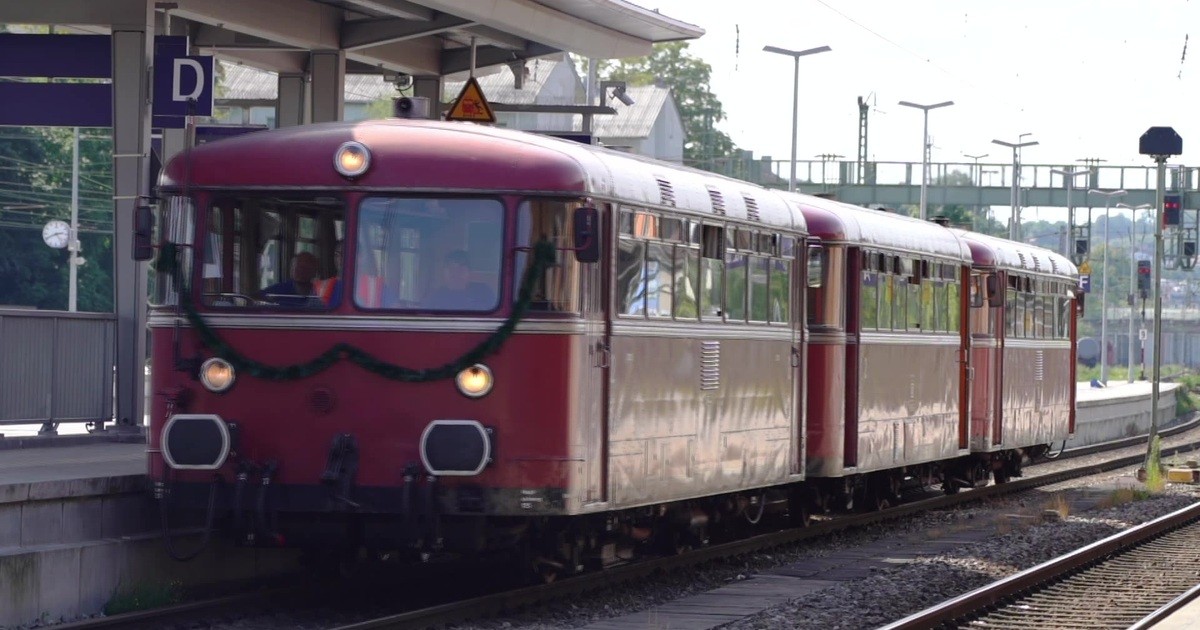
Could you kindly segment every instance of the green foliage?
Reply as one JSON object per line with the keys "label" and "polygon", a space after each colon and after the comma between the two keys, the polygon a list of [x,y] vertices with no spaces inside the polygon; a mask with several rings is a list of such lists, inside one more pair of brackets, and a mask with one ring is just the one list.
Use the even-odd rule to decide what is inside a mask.
{"label": "green foliage", "polygon": [[[0,304],[64,310],[68,307],[68,278],[67,251],[48,248],[42,240],[41,227],[50,219],[68,220],[70,216],[72,161],[72,128],[0,127],[0,279]],[[82,311],[112,312],[112,261],[111,140],[108,130],[81,131],[80,151],[79,218],[82,255],[89,261],[79,269],[78,308]]]}
{"label": "green foliage", "polygon": [[714,160],[734,156],[736,146],[728,135],[715,127],[727,117],[720,101],[710,88],[711,66],[701,59],[690,54],[687,41],[655,44],[653,53],[646,57],[601,61],[598,66],[598,75],[603,80],[625,80],[630,86],[660,84],[670,88],[681,116],[685,132],[684,164],[704,169],[711,169]]}

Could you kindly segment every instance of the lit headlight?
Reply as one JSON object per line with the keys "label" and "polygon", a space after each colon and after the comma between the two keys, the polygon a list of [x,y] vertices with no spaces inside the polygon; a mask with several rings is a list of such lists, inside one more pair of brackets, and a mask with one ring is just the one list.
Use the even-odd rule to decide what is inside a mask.
{"label": "lit headlight", "polygon": [[334,163],[336,171],[345,177],[355,177],[364,173],[370,167],[370,154],[366,146],[358,142],[350,141],[342,144],[335,153]]}
{"label": "lit headlight", "polygon": [[223,392],[230,388],[235,380],[235,372],[233,366],[226,360],[219,358],[212,358],[205,361],[200,368],[200,379],[205,388],[216,393]]}
{"label": "lit headlight", "polygon": [[476,364],[463,370],[457,374],[455,381],[459,390],[463,395],[473,398],[479,398],[489,393],[493,385],[493,377],[491,371],[484,364]]}

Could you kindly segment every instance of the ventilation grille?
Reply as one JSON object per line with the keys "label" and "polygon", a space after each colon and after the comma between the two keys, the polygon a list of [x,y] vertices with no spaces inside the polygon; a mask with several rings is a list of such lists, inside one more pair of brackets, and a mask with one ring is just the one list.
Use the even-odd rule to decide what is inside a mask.
{"label": "ventilation grille", "polygon": [[720,341],[702,341],[700,355],[700,390],[715,390],[719,388],[720,382]]}
{"label": "ventilation grille", "polygon": [[662,205],[672,206],[676,205],[674,193],[673,189],[669,181],[661,177],[655,177],[660,190],[661,201]]}
{"label": "ventilation grille", "polygon": [[755,221],[761,221],[756,200],[752,197],[747,195],[742,195],[745,202],[748,216],[749,219]]}
{"label": "ventilation grille", "polygon": [[714,214],[725,217],[726,213],[724,200],[720,191],[712,187],[707,187]]}
{"label": "ventilation grille", "polygon": [[1036,381],[1040,382],[1045,380],[1044,350],[1037,350],[1036,353],[1034,367],[1034,377]]}
{"label": "ventilation grille", "polygon": [[1018,252],[1018,257],[1020,261],[1022,267],[1025,267],[1027,265],[1027,261],[1025,256],[1022,252]]}

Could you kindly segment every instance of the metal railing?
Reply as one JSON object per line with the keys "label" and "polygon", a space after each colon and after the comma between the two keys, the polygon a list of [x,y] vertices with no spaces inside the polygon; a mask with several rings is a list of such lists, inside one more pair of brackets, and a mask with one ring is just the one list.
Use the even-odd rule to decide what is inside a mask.
{"label": "metal railing", "polygon": [[0,309],[0,425],[44,424],[43,431],[52,431],[58,423],[109,422],[113,416],[113,343],[115,315],[107,313],[76,313],[4,307]]}
{"label": "metal railing", "polygon": [[[858,164],[852,161],[799,160],[797,164],[796,175],[798,183],[807,186],[920,186],[921,163],[878,161],[865,164],[860,178]],[[1055,165],[1026,163],[1020,166],[1020,186],[1024,188],[1067,188],[1062,176],[1051,172],[1069,167],[1091,171],[1087,179],[1077,181],[1075,190],[1099,189],[1152,190],[1156,188],[1156,165]],[[930,180],[940,185],[985,188],[1009,188],[1012,183],[1012,163],[941,162],[930,164]],[[787,188],[791,161],[764,157],[756,159],[743,156],[713,160],[711,164],[697,166],[771,187]],[[1168,165],[1168,189],[1180,191],[1200,191],[1200,177],[1197,173],[1198,168],[1181,165]],[[950,178],[952,173],[958,173],[960,177]],[[1082,195],[1077,201],[1084,203]]]}

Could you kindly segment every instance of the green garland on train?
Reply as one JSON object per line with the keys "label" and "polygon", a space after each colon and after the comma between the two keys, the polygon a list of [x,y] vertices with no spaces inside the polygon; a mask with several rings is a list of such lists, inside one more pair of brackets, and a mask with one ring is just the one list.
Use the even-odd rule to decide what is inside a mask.
{"label": "green garland on train", "polygon": [[181,281],[177,246],[173,243],[164,243],[155,266],[157,272],[171,277],[180,289],[180,303],[187,320],[197,332],[203,345],[217,356],[227,361],[238,371],[264,380],[283,381],[302,379],[322,372],[341,360],[347,360],[371,372],[389,379],[405,382],[425,382],[450,378],[499,350],[515,330],[516,325],[525,315],[532,301],[533,288],[556,259],[556,247],[544,239],[533,246],[533,261],[524,273],[516,301],[509,316],[494,333],[456,359],[438,367],[419,369],[403,367],[385,361],[351,344],[339,342],[308,362],[276,367],[254,360],[241,353],[224,341],[196,310],[192,302],[190,288]]}

